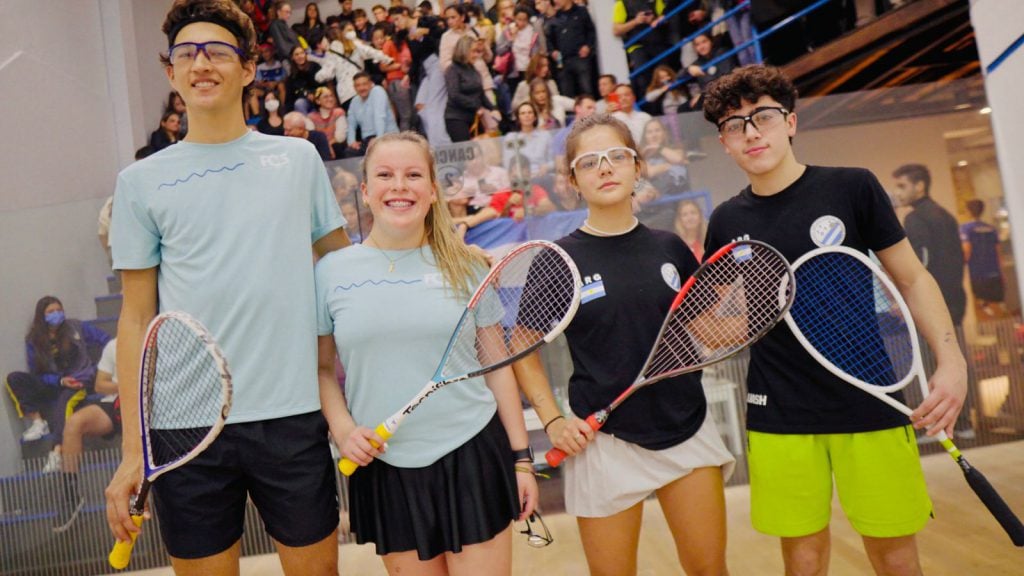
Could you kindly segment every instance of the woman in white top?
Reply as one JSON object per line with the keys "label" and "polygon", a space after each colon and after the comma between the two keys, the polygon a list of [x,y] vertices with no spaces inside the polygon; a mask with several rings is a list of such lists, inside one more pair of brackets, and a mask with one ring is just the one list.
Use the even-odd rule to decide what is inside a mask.
{"label": "woman in white top", "polygon": [[334,78],[336,82],[337,97],[341,106],[347,110],[348,103],[356,94],[353,81],[355,74],[364,70],[364,60],[371,60],[376,63],[383,63],[390,64],[394,60],[382,52],[358,40],[354,25],[347,22],[340,33],[333,29],[329,31],[330,43],[329,48],[321,62],[321,69],[315,76],[316,81],[322,83]]}

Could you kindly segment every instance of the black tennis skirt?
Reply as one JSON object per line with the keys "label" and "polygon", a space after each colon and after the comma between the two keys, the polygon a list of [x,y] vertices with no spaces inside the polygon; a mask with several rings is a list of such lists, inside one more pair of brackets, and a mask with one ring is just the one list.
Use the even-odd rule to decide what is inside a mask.
{"label": "black tennis skirt", "polygon": [[349,478],[349,501],[351,526],[359,544],[375,543],[377,555],[416,550],[420,560],[428,560],[446,552],[459,553],[464,546],[488,541],[507,528],[521,511],[511,449],[505,429],[496,413],[491,421],[474,437],[433,464],[420,468],[398,468],[377,459]]}

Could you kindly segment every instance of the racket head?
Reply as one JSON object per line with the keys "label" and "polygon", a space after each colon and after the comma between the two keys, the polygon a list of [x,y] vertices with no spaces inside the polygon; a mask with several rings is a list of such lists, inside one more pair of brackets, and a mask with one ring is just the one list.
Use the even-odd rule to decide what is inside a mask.
{"label": "racket head", "polygon": [[708,257],[680,289],[662,326],[655,344],[637,380],[637,385],[644,385],[703,368],[724,360],[747,348],[766,334],[784,317],[794,299],[795,285],[792,268],[783,255],[766,243],[752,240],[730,242]]}
{"label": "racket head", "polygon": [[450,382],[483,374],[511,363],[557,337],[569,325],[579,306],[581,279],[574,262],[560,247],[548,241],[536,240],[524,243],[514,248],[492,267],[472,296],[451,338],[433,380],[437,382]]}
{"label": "racket head", "polygon": [[[799,292],[786,318],[787,324],[799,342],[812,357],[828,370],[846,381],[875,394],[885,394],[902,389],[913,379],[923,374],[915,325],[904,300],[888,276],[865,254],[845,246],[826,246],[810,251],[799,258],[793,265]],[[921,377],[922,387],[927,386]]]}
{"label": "racket head", "polygon": [[172,311],[160,314],[151,321],[144,336],[139,379],[139,411],[145,479],[151,482],[161,474],[185,464],[212,443],[224,426],[231,406],[232,382],[227,362],[212,336],[199,321],[182,312]]}

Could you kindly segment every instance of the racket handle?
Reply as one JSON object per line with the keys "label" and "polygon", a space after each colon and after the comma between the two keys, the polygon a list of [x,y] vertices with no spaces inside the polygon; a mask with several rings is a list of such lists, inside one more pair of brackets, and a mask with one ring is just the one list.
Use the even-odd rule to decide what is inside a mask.
{"label": "racket handle", "polygon": [[[117,540],[108,557],[108,561],[110,566],[117,570],[121,570],[127,567],[129,563],[135,542],[140,533],[138,532],[130,532],[130,540],[126,541]],[[141,527],[143,520],[143,515],[133,515],[131,517],[133,522],[137,527]]]}
{"label": "racket handle", "polygon": [[[568,455],[559,448],[555,447],[546,452],[545,459],[552,468],[558,468]],[[604,413],[606,419],[607,415],[606,411],[602,411],[591,415],[586,420],[587,424],[596,432],[602,428],[604,421],[598,415]]]}
{"label": "racket handle", "polygon": [[1024,525],[982,473],[961,458],[960,464],[963,470],[967,482],[982,502],[1008,535],[1015,546],[1024,548]]}
{"label": "racket handle", "polygon": [[[358,469],[359,465],[355,462],[346,458],[342,458],[338,464],[340,472],[345,476],[350,476]],[[387,428],[384,423],[382,423],[375,428],[375,433],[385,441],[389,440],[392,434]],[[380,448],[379,444],[371,440],[370,443],[375,447]]]}

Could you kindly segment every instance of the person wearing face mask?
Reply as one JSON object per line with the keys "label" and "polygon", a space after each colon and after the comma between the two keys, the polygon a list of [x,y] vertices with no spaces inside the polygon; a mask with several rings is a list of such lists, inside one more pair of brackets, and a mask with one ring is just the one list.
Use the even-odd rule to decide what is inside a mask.
{"label": "person wearing face mask", "polygon": [[264,100],[264,112],[261,116],[256,126],[257,131],[267,135],[284,136],[283,118],[280,112],[280,102],[273,93],[268,93]]}
{"label": "person wearing face mask", "polygon": [[13,372],[7,375],[6,384],[19,416],[30,420],[30,425],[22,435],[22,442],[38,441],[52,432],[55,445],[44,468],[45,473],[57,471],[61,468],[61,441],[66,415],[92,391],[96,376],[96,365],[89,353],[90,349],[101,350],[110,339],[109,335],[85,322],[66,318],[62,303],[55,296],[45,296],[37,302],[32,322],[26,337],[27,372]]}
{"label": "person wearing face mask", "polygon": [[314,76],[317,82],[324,83],[333,78],[336,82],[337,101],[347,111],[350,101],[356,94],[353,81],[356,74],[364,70],[366,59],[378,63],[392,64],[393,59],[382,52],[364,43],[357,38],[355,27],[350,23],[345,23],[341,30],[329,29],[328,36],[331,40],[328,50],[321,64],[321,70]]}

